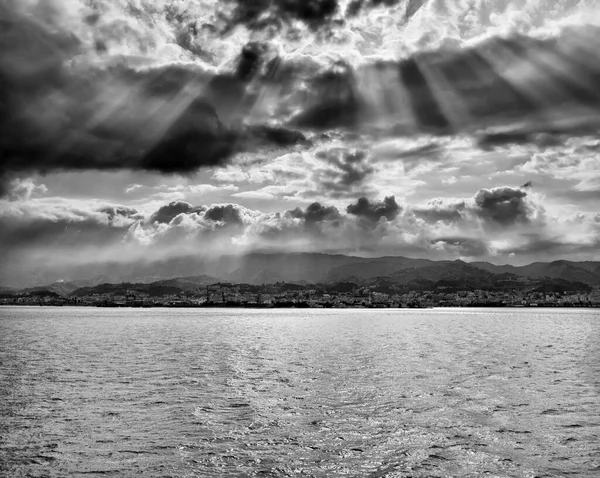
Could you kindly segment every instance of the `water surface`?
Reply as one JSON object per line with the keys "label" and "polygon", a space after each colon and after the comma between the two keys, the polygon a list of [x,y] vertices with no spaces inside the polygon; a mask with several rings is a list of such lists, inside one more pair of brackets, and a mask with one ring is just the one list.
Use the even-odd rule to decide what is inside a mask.
{"label": "water surface", "polygon": [[600,314],[595,310],[509,309],[343,310],[129,309],[0,307],[0,475],[13,477],[120,476],[169,477],[528,477],[600,477]]}

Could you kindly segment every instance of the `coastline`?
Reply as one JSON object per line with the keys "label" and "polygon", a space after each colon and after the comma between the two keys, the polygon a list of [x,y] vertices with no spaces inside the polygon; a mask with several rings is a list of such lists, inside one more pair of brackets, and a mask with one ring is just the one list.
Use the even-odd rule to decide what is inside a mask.
{"label": "coastline", "polygon": [[455,309],[466,308],[470,309],[479,308],[500,308],[523,309],[551,309],[588,308],[592,309],[600,308],[600,304],[585,303],[547,304],[528,304],[524,305],[510,304],[488,304],[482,303],[455,305],[442,304],[426,305],[412,305],[390,306],[382,304],[365,305],[299,304],[292,305],[284,304],[245,304],[241,303],[225,304],[184,304],[161,303],[142,305],[116,304],[97,304],[21,303],[6,304],[0,304],[0,307],[51,307],[96,308],[129,308],[133,309],[154,308],[190,308],[213,309],[394,309],[398,310],[407,309],[432,309],[451,308]]}

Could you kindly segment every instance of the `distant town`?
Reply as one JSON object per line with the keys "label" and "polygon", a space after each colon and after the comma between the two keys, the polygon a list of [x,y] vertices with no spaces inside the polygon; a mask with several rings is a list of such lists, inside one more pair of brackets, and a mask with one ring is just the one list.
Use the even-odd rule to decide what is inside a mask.
{"label": "distant town", "polygon": [[71,294],[63,295],[47,290],[30,291],[25,293],[5,294],[0,298],[0,305],[120,307],[240,307],[263,308],[418,308],[441,307],[600,307],[600,287],[593,287],[589,291],[483,290],[462,290],[446,291],[412,290],[401,293],[383,292],[376,287],[360,286],[350,283],[341,283],[330,285],[307,285],[284,283],[260,285],[217,283],[186,290],[180,290],[174,287],[163,287],[164,291],[148,288],[140,290],[139,284],[123,284],[105,284],[92,288],[80,289]]}
{"label": "distant town", "polygon": [[[195,262],[192,258],[147,269],[136,269],[126,276],[116,268],[112,274],[71,280],[61,279],[47,283],[39,279],[30,288],[0,287],[0,304],[11,305],[95,306],[102,307],[231,307],[374,308],[473,307],[600,307],[600,262],[571,262],[559,260],[549,263],[534,263],[521,267],[496,265],[484,262],[468,263],[461,261],[435,261],[400,257],[364,258],[349,256],[306,253],[294,254],[262,254],[256,253],[243,258],[221,257],[213,263]],[[195,275],[178,275],[175,271],[192,271]]]}

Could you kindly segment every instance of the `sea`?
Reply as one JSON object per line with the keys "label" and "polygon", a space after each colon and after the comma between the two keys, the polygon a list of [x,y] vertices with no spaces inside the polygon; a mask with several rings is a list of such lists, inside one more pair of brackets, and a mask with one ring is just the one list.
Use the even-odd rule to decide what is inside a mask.
{"label": "sea", "polygon": [[367,478],[420,477],[600,477],[600,311],[591,309],[267,309],[128,309],[49,307],[1,307],[0,312],[0,477],[363,477]]}

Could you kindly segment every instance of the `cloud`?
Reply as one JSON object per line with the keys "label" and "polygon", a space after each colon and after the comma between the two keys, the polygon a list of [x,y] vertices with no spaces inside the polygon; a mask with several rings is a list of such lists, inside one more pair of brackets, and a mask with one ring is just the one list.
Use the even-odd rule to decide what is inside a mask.
{"label": "cloud", "polygon": [[125,192],[127,194],[129,194],[133,192],[138,189],[143,188],[143,185],[139,184],[131,184],[126,187]]}
{"label": "cloud", "polygon": [[79,38],[65,29],[60,20],[64,14],[58,5],[51,3],[45,5],[46,16],[40,16],[41,4],[34,3],[35,7],[28,11],[26,4],[17,7],[11,1],[0,6],[4,26],[0,32],[0,131],[0,151],[3,157],[0,175],[17,172],[39,171],[43,172],[66,169],[144,169],[169,173],[191,171],[201,166],[219,164],[231,154],[235,135],[220,122],[213,108],[188,86],[193,78],[202,79],[203,72],[173,66],[135,71],[119,67],[102,69],[78,64],[78,55],[84,46]]}
{"label": "cloud", "polygon": [[421,218],[430,223],[441,222],[455,223],[464,219],[463,214],[467,214],[465,200],[461,199],[447,198],[435,198],[430,200],[423,206],[412,207],[412,211],[416,216]]}
{"label": "cloud", "polygon": [[144,246],[147,253],[163,256],[191,253],[198,251],[198,247],[202,245],[201,254],[214,252],[225,253],[229,244],[231,248],[237,242],[241,241],[251,228],[262,218],[267,216],[259,211],[254,211],[237,204],[218,204],[194,206],[184,202],[174,202],[161,207],[151,215],[148,221],[139,221],[131,226],[123,238],[125,244],[136,244]]}
{"label": "cloud", "polygon": [[378,222],[382,217],[389,221],[390,221],[396,218],[402,209],[397,203],[394,196],[390,196],[379,202],[372,202],[365,197],[359,198],[356,204],[351,204],[346,208],[347,213],[374,222]]}
{"label": "cloud", "polygon": [[432,240],[431,243],[434,247],[442,247],[445,251],[450,253],[457,252],[460,256],[467,257],[479,257],[486,256],[490,254],[489,246],[486,241],[476,238],[457,236],[450,237],[438,237]]}
{"label": "cloud", "polygon": [[303,219],[306,224],[313,224],[325,221],[341,221],[341,216],[337,208],[332,206],[325,206],[318,202],[315,202],[306,207],[306,209],[298,208],[286,212],[286,215],[299,219]]}
{"label": "cloud", "polygon": [[[569,181],[571,186],[566,194],[582,191],[600,191],[600,158],[594,148],[595,142],[585,138],[571,138],[564,147],[558,149],[534,153],[526,162],[519,166],[518,171],[528,174],[534,174]],[[559,194],[565,194],[562,190]]]}
{"label": "cloud", "polygon": [[[394,247],[394,241],[428,252],[436,238],[441,254],[461,254],[492,235],[502,241],[531,230],[550,238],[560,222],[554,218],[558,199],[568,197],[572,213],[583,200],[591,211],[600,191],[598,156],[598,11],[588,2],[554,2],[551,8],[529,1],[518,9],[509,2],[334,1],[319,0],[132,2],[128,0],[6,0],[0,3],[0,181],[13,204],[1,206],[21,213],[23,224],[44,220],[19,203],[31,201],[54,225],[48,226],[57,236],[75,238],[76,224],[90,224],[89,231],[106,223],[116,237],[126,225],[135,237],[151,240],[189,238],[190,248],[222,239],[225,249],[237,241],[247,244],[264,240],[259,230],[281,231],[279,248],[295,238],[315,243],[307,247]],[[94,170],[116,171],[101,176],[118,184],[119,193],[154,216],[118,209],[102,211],[99,205],[66,208],[55,221],[44,182],[54,194],[112,196],[111,185],[85,188]],[[206,166],[223,187],[206,184],[153,187],[168,180],[145,172],[188,174]],[[211,205],[211,201],[227,201],[231,191],[239,199],[275,201],[267,209],[283,208],[279,215],[246,209],[241,205]],[[66,183],[79,174],[61,175],[65,171],[92,170],[73,188]],[[524,186],[483,189],[472,195],[486,181]],[[442,186],[452,198],[429,199],[435,186]],[[92,234],[78,236],[93,243]]]}
{"label": "cloud", "polygon": [[510,229],[529,228],[543,229],[547,222],[546,212],[541,196],[533,195],[523,188],[515,188],[508,186],[488,188],[483,188],[477,191],[472,197],[464,198],[456,198],[444,197],[434,198],[421,205],[415,205],[408,208],[410,213],[429,224],[457,228],[463,231],[469,230],[487,234],[493,231],[497,234],[504,232],[510,233]]}
{"label": "cloud", "polygon": [[[479,146],[485,149],[512,144],[534,144],[544,148],[560,144],[566,135],[582,135],[597,130],[600,120],[596,106],[600,101],[595,85],[599,80],[598,59],[583,46],[598,33],[598,27],[567,29],[552,38],[541,39],[515,34],[494,36],[467,46],[459,43],[452,46],[424,49],[394,62],[378,61],[354,67],[348,62],[339,60],[323,72],[298,86],[307,91],[301,110],[292,120],[293,125],[325,131],[333,128],[360,129],[385,117],[392,123],[414,123],[418,131],[440,134],[469,133],[476,132]],[[386,84],[392,81],[397,83],[395,90]],[[531,120],[537,115],[543,117],[544,121]],[[404,131],[410,133],[411,127],[405,126]],[[515,118],[525,118],[518,124]]]}
{"label": "cloud", "polygon": [[159,208],[150,218],[150,223],[163,223],[167,224],[171,222],[174,218],[181,214],[188,213],[193,211],[197,211],[192,205],[186,202],[180,201],[175,201]]}
{"label": "cloud", "polygon": [[358,150],[347,150],[344,148],[334,148],[327,150],[321,150],[316,153],[315,157],[322,160],[330,167],[322,170],[317,174],[320,187],[329,190],[346,190],[355,185],[363,183],[367,177],[375,171],[374,167],[370,164],[368,156],[364,151]]}
{"label": "cloud", "polygon": [[35,194],[44,194],[48,192],[48,188],[43,184],[38,185],[30,178],[20,179],[22,178],[16,178],[10,182],[8,186],[8,199],[12,201],[27,201]]}
{"label": "cloud", "polygon": [[309,99],[304,102],[302,111],[293,118],[291,124],[300,127],[320,130],[343,127],[356,127],[365,113],[364,110],[365,106],[364,101],[359,91],[354,71],[349,65],[340,60],[329,69],[313,78],[309,81],[307,90],[311,93]]}
{"label": "cloud", "polygon": [[203,195],[213,193],[237,191],[239,189],[237,186],[230,184],[216,186],[212,184],[192,184],[186,185],[178,184],[174,186],[161,185],[156,188],[161,193],[175,193],[188,194]]}
{"label": "cloud", "polygon": [[[315,201],[330,200],[334,198],[353,198],[373,192],[372,184],[379,167],[366,152],[358,148],[346,147],[335,143],[327,146],[317,146],[308,151],[281,155],[273,159],[258,162],[246,167],[230,167],[222,171],[215,172],[213,177],[220,181],[232,181],[267,184],[256,192],[261,196],[268,194],[276,198],[296,201],[305,199]],[[252,192],[240,192],[236,197],[251,198]]]}
{"label": "cloud", "polygon": [[477,192],[474,197],[475,209],[477,213],[485,222],[505,226],[513,225],[519,223],[524,224],[530,222],[539,216],[540,210],[535,208],[533,204],[527,200],[528,193],[522,189],[517,189],[506,186],[489,189],[482,189]]}
{"label": "cloud", "polygon": [[70,250],[71,255],[80,252],[71,248],[92,244],[101,248],[110,243],[120,241],[131,225],[143,219],[143,215],[134,208],[121,205],[71,202],[60,200],[41,199],[24,202],[8,202],[0,203],[0,256],[7,257],[15,250],[22,251],[37,248]]}
{"label": "cloud", "polygon": [[131,225],[132,221],[137,221],[143,219],[143,215],[136,209],[132,207],[111,204],[99,208],[98,212],[106,215],[109,224],[113,227],[127,227]]}
{"label": "cloud", "polygon": [[499,252],[507,255],[512,254],[520,258],[522,262],[524,258],[528,262],[535,258],[539,260],[556,260],[557,257],[569,257],[573,260],[593,260],[600,246],[600,242],[597,235],[588,237],[584,240],[578,240],[574,241],[564,237],[539,234],[530,234],[521,237],[512,244],[500,249]]}
{"label": "cloud", "polygon": [[245,191],[233,194],[232,193],[232,197],[243,199],[258,200],[274,200],[274,195],[266,191],[256,190],[254,191]]}
{"label": "cloud", "polygon": [[278,213],[250,209],[239,204],[198,204],[175,201],[143,214],[139,208],[96,201],[70,200],[47,197],[33,197],[25,201],[0,200],[0,259],[3,264],[0,278],[3,282],[32,281],[38,272],[65,271],[75,265],[82,271],[84,265],[112,261],[134,264],[149,259],[158,260],[188,255],[232,255],[265,249],[284,252],[303,251],[362,254],[379,256],[384,254],[440,258],[475,258],[498,261],[513,260],[523,262],[532,257],[542,260],[553,259],[557,255],[590,260],[598,249],[599,214],[582,212],[547,216],[541,204],[543,197],[508,187],[481,189],[469,198],[435,198],[421,205],[408,204],[402,209],[392,195],[379,202],[360,197],[343,210],[321,201]]}
{"label": "cloud", "polygon": [[243,222],[239,206],[232,204],[227,204],[225,205],[216,205],[211,207],[204,212],[204,217],[215,222],[220,222],[227,225],[241,225]]}
{"label": "cloud", "polygon": [[351,0],[347,6],[346,15],[352,17],[357,15],[365,8],[373,8],[382,6],[389,7],[402,3],[406,4],[404,16],[404,20],[407,21],[414,15],[415,15],[425,2],[425,0],[407,0],[403,2],[400,0]]}
{"label": "cloud", "polygon": [[[4,194],[8,180],[24,173],[70,170],[145,170],[163,173],[187,173],[203,167],[222,165],[239,152],[255,155],[270,149],[306,147],[313,139],[309,130],[368,130],[374,125],[386,127],[390,135],[484,130],[484,142],[535,142],[546,131],[544,144],[561,132],[572,136],[598,126],[597,58],[586,46],[595,44],[596,25],[559,29],[554,37],[538,39],[524,35],[491,35],[486,41],[442,47],[439,32],[425,27],[427,19],[447,17],[465,29],[464,38],[473,38],[481,33],[477,26],[466,21],[469,14],[463,5],[449,8],[417,2],[369,1],[353,6],[354,16],[348,16],[335,0],[234,2],[233,6],[200,0],[165,5],[106,2],[9,1],[0,6],[4,26],[0,32],[0,147]],[[430,48],[396,60],[371,59],[362,40],[378,35],[384,43],[389,27],[374,25],[387,15],[384,10],[400,14],[408,47],[411,29],[426,28],[420,37]],[[478,11],[487,26],[508,13],[504,9],[482,5],[468,9]],[[515,117],[543,115],[543,121],[525,121],[525,126],[515,125]],[[266,41],[250,41],[252,37],[277,38],[277,47],[268,46]],[[324,56],[313,46],[326,44],[332,53]],[[572,15],[574,8],[563,4],[557,11]],[[298,43],[304,32],[312,41]],[[227,26],[238,25],[242,32],[229,30]],[[528,13],[538,19],[539,12]]]}
{"label": "cloud", "polygon": [[275,127],[266,125],[250,126],[247,132],[251,133],[247,136],[252,140],[248,140],[267,146],[271,144],[278,146],[290,146],[302,143],[308,145],[309,143],[305,135],[299,131],[281,127]]}
{"label": "cloud", "polygon": [[[0,33],[0,151],[3,159],[0,169],[0,176],[5,178],[19,173],[90,169],[103,170],[129,169],[154,171],[162,173],[187,173],[205,166],[221,165],[236,152],[267,147],[279,148],[306,141],[302,133],[277,126],[260,125],[248,127],[223,123],[221,113],[230,122],[245,111],[227,111],[227,100],[240,105],[247,85],[233,73],[215,74],[214,70],[201,63],[196,64],[100,61],[85,38],[100,27],[86,23],[83,18],[66,11],[66,5],[55,2],[11,2],[0,5],[3,27]],[[226,89],[217,91],[218,82]]]}
{"label": "cloud", "polygon": [[230,20],[230,25],[243,24],[252,30],[263,30],[267,27],[281,28],[283,23],[298,20],[313,28],[317,28],[331,19],[338,9],[338,0],[290,0],[256,1],[236,0],[236,5]]}

